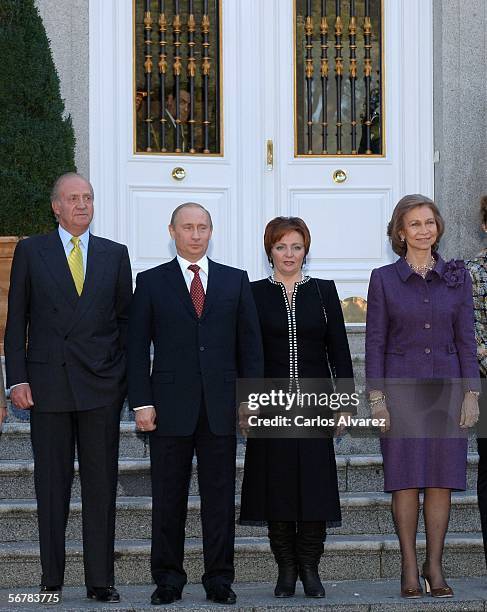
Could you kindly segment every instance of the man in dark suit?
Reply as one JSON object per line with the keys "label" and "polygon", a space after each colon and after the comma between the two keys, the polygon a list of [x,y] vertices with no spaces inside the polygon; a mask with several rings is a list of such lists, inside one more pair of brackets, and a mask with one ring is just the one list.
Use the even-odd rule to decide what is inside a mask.
{"label": "man in dark suit", "polygon": [[[180,599],[187,577],[183,567],[186,511],[193,455],[196,450],[201,506],[205,571],[202,580],[208,599],[216,603],[233,604],[237,599],[231,587],[234,577],[234,540],[236,433],[236,377],[260,377],[263,373],[263,354],[258,318],[247,275],[244,271],[221,265],[208,259],[206,253],[212,232],[212,224],[210,214],[200,204],[186,203],[177,208],[172,215],[169,231],[175,242],[177,256],[174,260],[138,275],[129,326],[129,403],[136,412],[138,430],[153,432],[150,437],[153,506],[151,569],[157,587],[150,600],[154,605],[167,604]],[[150,370],[150,342],[155,345],[152,374]]]}
{"label": "man in dark suit", "polygon": [[68,517],[76,445],[78,455],[82,493],[83,537],[85,580],[88,598],[112,602],[119,601],[119,595],[114,586],[114,536],[120,412],[126,392],[126,362],[125,351],[129,306],[132,295],[132,283],[129,257],[126,246],[89,234],[89,226],[93,216],[93,190],[89,182],[80,175],[70,173],[60,177],[54,185],[51,198],[53,210],[59,224],[58,229],[46,235],[34,236],[19,242],[13,258],[5,339],[7,382],[11,389],[11,399],[19,408],[30,409],[42,572],[41,593],[61,593],[65,564],[65,528]]}

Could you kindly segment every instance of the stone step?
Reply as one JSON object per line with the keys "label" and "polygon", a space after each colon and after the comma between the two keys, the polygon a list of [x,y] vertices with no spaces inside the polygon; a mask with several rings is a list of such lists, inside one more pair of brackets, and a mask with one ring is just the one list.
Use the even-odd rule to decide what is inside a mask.
{"label": "stone step", "polygon": [[[354,493],[383,491],[382,459],[381,455],[342,455],[337,457],[337,467],[339,487],[340,491]],[[31,499],[35,497],[33,481],[33,462],[21,460],[15,461],[0,461],[0,499]],[[151,496],[150,466],[149,459],[119,459],[118,496]],[[478,456],[475,452],[468,455],[467,480],[467,488],[472,490],[476,488]],[[240,493],[243,474],[244,458],[239,455],[236,462],[236,492]],[[193,471],[190,483],[190,495],[198,495],[196,461],[193,460]],[[75,475],[72,493],[73,497],[80,497],[80,488],[77,463],[75,466]]]}
{"label": "stone step", "polygon": [[[0,438],[0,461],[17,460],[32,460],[32,451],[30,439],[30,426],[28,422],[5,422]],[[335,440],[335,451],[337,455],[371,455],[380,453],[380,444],[376,435],[370,434],[367,438],[354,432],[347,433],[340,438]],[[142,459],[149,456],[149,447],[145,435],[135,433],[135,426],[133,422],[127,421],[122,421],[120,427],[120,456],[133,459]],[[469,441],[469,452],[476,453],[476,442],[472,430]],[[242,438],[239,438],[239,443],[237,447],[237,454],[242,457],[245,453],[245,444]],[[360,414],[364,411],[362,407]]]}
{"label": "stone step", "polygon": [[[29,422],[15,422],[9,421],[4,424],[2,433],[0,437],[0,460],[28,460],[32,459],[32,450],[30,438],[30,426]],[[135,458],[142,458],[148,454],[148,446],[146,447],[144,443],[144,434],[135,434],[135,423],[127,421],[122,421],[120,425],[120,452],[121,456]]]}
{"label": "stone step", "polygon": [[352,354],[357,353],[365,353],[365,331],[366,327],[365,324],[355,324],[346,326],[349,346],[349,347]]}
{"label": "stone step", "polygon": [[[343,493],[341,497],[342,527],[330,530],[330,535],[365,535],[394,534],[394,527],[391,516],[390,506],[391,500],[390,495],[382,493]],[[0,542],[37,541],[37,520],[35,499],[0,501]],[[116,537],[120,540],[136,540],[146,538],[151,532],[151,510],[152,506],[150,497],[118,497],[117,502],[117,518]],[[453,493],[449,530],[459,533],[480,533],[480,521],[475,491]],[[190,496],[188,503],[188,511],[186,527],[186,536],[190,538],[201,537],[200,511],[201,507],[199,496]],[[66,537],[71,540],[79,538],[82,531],[81,522],[81,500],[74,499],[71,505]],[[236,530],[237,536],[246,537],[261,537],[267,535],[267,529],[263,527],[237,525]],[[236,496],[236,517],[240,512],[240,496]],[[424,532],[424,524],[421,514],[419,532]]]}
{"label": "stone step", "polygon": [[[320,572],[324,580],[370,580],[388,578],[398,578],[400,574],[400,558],[398,542],[396,536],[329,536],[320,567]],[[28,542],[0,544],[0,588],[16,589],[23,586],[39,584],[40,571],[38,545]],[[446,537],[444,560],[444,569],[446,577],[472,577],[485,575],[485,562],[482,541],[478,534],[457,534],[452,532]],[[276,575],[276,567],[266,538],[237,538],[235,545],[236,582],[272,582]],[[150,540],[116,541],[116,568],[117,584],[151,584],[151,578],[149,568]],[[201,539],[187,538],[185,548],[185,566],[190,584],[199,582],[203,571]],[[83,565],[81,543],[72,541],[67,543],[66,585],[81,585],[83,581]],[[421,563],[425,554],[425,539],[421,534],[418,538],[418,555]]]}
{"label": "stone step", "polygon": [[[484,578],[462,578],[449,580],[456,596],[449,600],[426,597],[412,601],[400,598],[398,580],[325,581],[324,585],[326,590],[326,599],[315,599],[305,598],[301,585],[298,581],[295,597],[287,599],[277,599],[273,596],[274,582],[262,583],[238,583],[233,586],[237,596],[237,604],[230,606],[214,605],[207,601],[202,584],[189,584],[184,588],[182,600],[173,605],[164,607],[163,610],[189,610],[193,612],[206,612],[217,609],[221,612],[238,612],[297,611],[320,610],[324,612],[377,612],[392,611],[425,612],[434,611],[443,612],[452,611],[483,612],[487,603],[487,597]],[[113,610],[120,612],[134,612],[154,610],[149,601],[154,587],[148,584],[141,586],[118,586],[121,597],[121,603],[104,605],[88,601],[83,587],[67,587],[63,589],[61,604],[56,605],[55,610],[61,612]],[[8,603],[8,595],[22,597],[20,593],[33,595],[38,593],[38,588],[30,588],[0,590],[0,612],[39,612],[39,603]]]}
{"label": "stone step", "polygon": [[[30,426],[28,422],[6,422],[0,437],[0,460],[32,460],[32,451],[30,437]],[[122,421],[120,427],[120,456],[135,459],[141,459],[149,456],[149,447],[143,434],[136,434],[134,423]],[[374,454],[380,452],[379,442],[376,437],[353,437],[347,434],[335,442],[335,450],[337,454]],[[245,455],[245,445],[241,442],[237,446],[237,455]]]}
{"label": "stone step", "polygon": [[[351,352],[353,366],[355,383],[357,390],[363,390],[365,386],[365,356],[363,352]],[[7,404],[7,422],[14,423],[28,423],[29,419],[29,411],[19,409],[12,405],[8,399]],[[134,416],[133,412],[129,411],[127,401],[126,401],[122,410],[121,415],[122,422],[133,423],[134,421]]]}

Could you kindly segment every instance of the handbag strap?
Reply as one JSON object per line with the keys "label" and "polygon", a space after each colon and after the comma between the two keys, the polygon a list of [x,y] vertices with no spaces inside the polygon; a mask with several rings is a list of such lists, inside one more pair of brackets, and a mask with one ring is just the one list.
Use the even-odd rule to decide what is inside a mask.
{"label": "handbag strap", "polygon": [[326,310],[322,294],[318,280],[316,278],[312,280],[314,280],[315,284],[319,297],[321,305],[325,320],[325,323],[328,323],[328,319]]}
{"label": "handbag strap", "polygon": [[[328,319],[324,301],[318,279],[314,278],[315,285],[319,296],[326,325],[328,324]],[[325,344],[325,354],[326,360],[333,384],[335,390],[335,384],[334,380],[336,377],[336,373],[334,368],[329,358],[327,347]]]}

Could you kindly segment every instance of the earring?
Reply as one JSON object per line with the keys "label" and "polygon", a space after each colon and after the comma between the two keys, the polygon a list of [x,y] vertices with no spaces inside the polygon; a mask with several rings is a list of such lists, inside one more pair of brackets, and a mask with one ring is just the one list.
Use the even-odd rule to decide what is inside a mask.
{"label": "earring", "polygon": [[268,262],[271,268],[273,269],[274,267],[274,263],[271,257],[269,257],[268,260]]}
{"label": "earring", "polygon": [[401,242],[404,243],[405,241],[405,237],[403,237],[405,236],[401,237]]}
{"label": "earring", "polygon": [[307,261],[306,255],[303,259],[302,266],[303,269],[306,265]]}

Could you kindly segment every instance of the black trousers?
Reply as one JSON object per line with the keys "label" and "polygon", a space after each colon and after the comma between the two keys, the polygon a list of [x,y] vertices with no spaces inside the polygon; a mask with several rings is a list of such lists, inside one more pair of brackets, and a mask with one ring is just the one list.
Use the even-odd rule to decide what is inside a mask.
{"label": "black trousers", "polygon": [[34,476],[37,501],[41,564],[42,568],[42,585],[63,585],[65,564],[65,533],[68,516],[74,470],[75,446],[77,447],[81,485],[82,506],[83,548],[85,579],[86,586],[103,587],[114,584],[115,505],[118,469],[120,406],[77,412],[55,413],[36,412],[34,407],[31,413],[31,435],[34,457]]}
{"label": "black trousers", "polygon": [[487,567],[487,378],[482,377],[482,393],[479,399],[480,416],[477,428],[477,443],[479,458],[478,468],[477,487],[478,504],[480,514],[486,565]]}
{"label": "black trousers", "polygon": [[198,469],[198,480],[201,502],[201,515],[203,539],[204,566],[205,570],[202,581],[206,590],[217,584],[231,585],[234,579],[235,493],[236,436],[217,436],[210,431],[205,408],[202,402],[199,420],[195,432],[190,436],[172,437],[150,435],[150,446],[152,487],[152,537],[151,568],[154,581],[158,586],[170,585],[181,591],[188,579],[183,567],[187,506],[193,456],[196,450]]}

